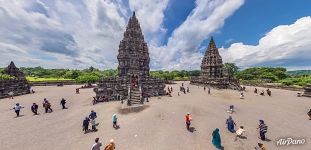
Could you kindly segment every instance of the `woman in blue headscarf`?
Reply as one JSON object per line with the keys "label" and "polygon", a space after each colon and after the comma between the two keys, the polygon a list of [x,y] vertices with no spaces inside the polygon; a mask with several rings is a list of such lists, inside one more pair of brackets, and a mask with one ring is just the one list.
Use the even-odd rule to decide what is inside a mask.
{"label": "woman in blue headscarf", "polygon": [[218,149],[222,149],[221,142],[220,134],[219,133],[219,129],[217,128],[213,131],[212,136],[213,136],[212,139],[212,144]]}
{"label": "woman in blue headscarf", "polygon": [[230,115],[229,118],[226,120],[227,128],[230,132],[234,133],[235,131],[234,126],[236,125],[234,121]]}

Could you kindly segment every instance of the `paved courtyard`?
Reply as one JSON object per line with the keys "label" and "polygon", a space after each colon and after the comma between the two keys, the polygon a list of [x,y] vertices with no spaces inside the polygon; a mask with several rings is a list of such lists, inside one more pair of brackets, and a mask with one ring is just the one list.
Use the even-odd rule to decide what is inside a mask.
{"label": "paved courtyard", "polygon": [[[311,121],[307,119],[307,112],[311,106],[311,99],[303,97],[302,98],[296,97],[296,92],[292,91],[272,89],[272,97],[264,96],[255,96],[253,93],[253,87],[247,87],[244,100],[239,99],[239,92],[230,90],[221,90],[211,89],[211,95],[203,91],[203,87],[199,87],[190,85],[186,81],[185,86],[189,86],[191,93],[177,95],[181,81],[176,84],[172,85],[174,90],[172,97],[151,98],[147,108],[141,112],[122,115],[117,112],[121,106],[120,102],[100,103],[96,105],[91,105],[92,96],[95,95],[92,89],[84,89],[80,90],[80,94],[75,94],[75,88],[80,87],[79,85],[75,85],[60,87],[53,86],[43,87],[33,87],[36,93],[17,97],[13,100],[7,99],[0,99],[0,126],[1,130],[0,141],[0,150],[18,150],[22,149],[27,150],[81,150],[90,149],[96,137],[99,137],[104,145],[112,138],[114,139],[118,150],[208,150],[216,149],[211,144],[212,132],[215,128],[219,128],[224,149],[229,150],[252,150],[260,140],[258,138],[258,132],[256,129],[259,119],[264,120],[269,127],[267,137],[272,141],[268,142],[262,142],[268,150],[284,149],[301,150],[311,150]],[[236,112],[232,116],[238,126],[244,125],[248,139],[244,139],[234,140],[235,135],[227,131],[225,122],[229,115],[225,110],[232,104],[236,106]],[[96,110],[98,117],[96,121],[99,123],[98,131],[84,134],[82,130],[82,120],[88,115],[91,110]],[[277,147],[276,140],[282,137],[305,138],[307,142],[303,145],[297,145]],[[192,125],[195,129],[194,133],[187,131],[185,127],[184,117],[187,112],[191,113],[193,118]],[[45,114],[42,105],[43,98],[47,98],[52,103],[53,113]],[[13,110],[8,110],[18,102],[25,107],[21,112],[22,117],[15,118],[15,114]],[[31,112],[30,107],[33,102],[39,103],[39,109],[40,115],[34,117]],[[118,122],[120,129],[116,130],[112,128],[111,117],[116,112],[119,118]],[[59,103],[61,98],[67,99],[69,109],[62,110]],[[262,88],[258,88],[260,92]]]}

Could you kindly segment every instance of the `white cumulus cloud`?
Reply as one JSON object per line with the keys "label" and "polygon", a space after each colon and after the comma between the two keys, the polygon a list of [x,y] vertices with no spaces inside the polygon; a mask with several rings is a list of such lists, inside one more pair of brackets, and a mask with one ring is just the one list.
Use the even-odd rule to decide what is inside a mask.
{"label": "white cumulus cloud", "polygon": [[263,65],[270,66],[277,66],[286,67],[290,69],[302,69],[311,68],[311,17],[309,16],[307,17],[302,17],[292,24],[288,25],[280,25],[274,28],[270,31],[263,37],[259,41],[259,45],[248,45],[241,43],[234,43],[228,48],[219,48],[223,58],[227,62],[234,62],[239,66],[243,68],[253,66],[259,66]]}

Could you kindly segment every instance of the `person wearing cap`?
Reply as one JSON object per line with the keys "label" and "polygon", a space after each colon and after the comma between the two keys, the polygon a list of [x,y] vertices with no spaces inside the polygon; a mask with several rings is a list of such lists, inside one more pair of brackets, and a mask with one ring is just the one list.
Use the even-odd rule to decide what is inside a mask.
{"label": "person wearing cap", "polygon": [[186,120],[186,124],[188,131],[190,128],[190,126],[192,118],[191,119],[190,113],[187,113],[186,118],[185,116]]}
{"label": "person wearing cap", "polygon": [[97,139],[96,137],[95,142],[92,146],[91,150],[100,150],[100,148],[102,145],[101,140],[100,142],[98,137]]}
{"label": "person wearing cap", "polygon": [[38,115],[37,111],[38,109],[38,105],[35,103],[34,102],[32,106],[31,107],[31,111],[35,114],[33,115]]}
{"label": "person wearing cap", "polygon": [[13,108],[13,109],[10,110],[15,110],[15,112],[17,116],[15,117],[19,117],[20,110],[25,107],[20,106],[20,105],[21,104],[17,103],[16,104]]}
{"label": "person wearing cap", "polygon": [[111,139],[109,143],[105,148],[104,150],[114,150],[115,148],[115,144],[113,139]]}

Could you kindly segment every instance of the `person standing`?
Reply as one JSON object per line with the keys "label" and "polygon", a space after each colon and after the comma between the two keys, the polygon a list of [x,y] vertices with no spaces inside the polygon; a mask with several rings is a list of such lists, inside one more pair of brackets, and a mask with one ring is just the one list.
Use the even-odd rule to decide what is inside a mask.
{"label": "person standing", "polygon": [[206,88],[204,85],[204,90],[205,92]]}
{"label": "person standing", "polygon": [[38,115],[37,111],[38,109],[38,105],[35,103],[34,102],[32,106],[31,107],[31,111],[35,114],[33,115]]}
{"label": "person standing", "polygon": [[15,110],[15,112],[17,116],[15,117],[19,117],[20,116],[19,113],[20,115],[20,110],[25,107],[20,106],[20,105],[21,104],[17,103],[16,104],[13,108],[13,109],[10,110]]}
{"label": "person standing", "polygon": [[236,124],[230,115],[229,117],[226,121],[228,131],[231,131],[229,132],[234,133],[235,132],[234,128],[236,125]]}
{"label": "person standing", "polygon": [[118,119],[116,114],[113,114],[112,119],[113,124],[113,128],[117,129],[116,128],[118,127],[117,123],[117,119]]}
{"label": "person standing", "polygon": [[61,106],[62,104],[62,109],[68,109],[65,107],[66,101],[63,97],[60,102]]}
{"label": "person standing", "polygon": [[210,94],[210,88],[208,88],[208,94]]}
{"label": "person standing", "polygon": [[221,142],[221,138],[219,133],[219,129],[217,128],[213,131],[212,136],[212,144],[218,149],[222,149]]}
{"label": "person standing", "polygon": [[104,150],[114,150],[115,148],[115,144],[113,139],[111,139],[109,143],[105,148]]}
{"label": "person standing", "polygon": [[84,118],[82,126],[84,133],[85,135],[87,133],[89,129],[88,128],[90,120],[88,117],[85,117],[85,120]]}
{"label": "person standing", "polygon": [[91,150],[100,150],[100,148],[102,145],[101,140],[100,142],[98,137],[97,139],[96,137],[95,142],[92,146]]}
{"label": "person standing", "polygon": [[90,121],[92,126],[92,131],[95,132],[97,131],[96,126],[96,124],[95,119],[93,119]]}
{"label": "person standing", "polygon": [[185,116],[187,130],[190,130],[191,121],[192,119],[189,112],[188,114],[187,112],[186,118]]}
{"label": "person standing", "polygon": [[267,133],[268,126],[265,124],[263,120],[259,120],[259,125],[257,129],[259,129],[260,139],[264,141],[266,140],[265,134]]}

